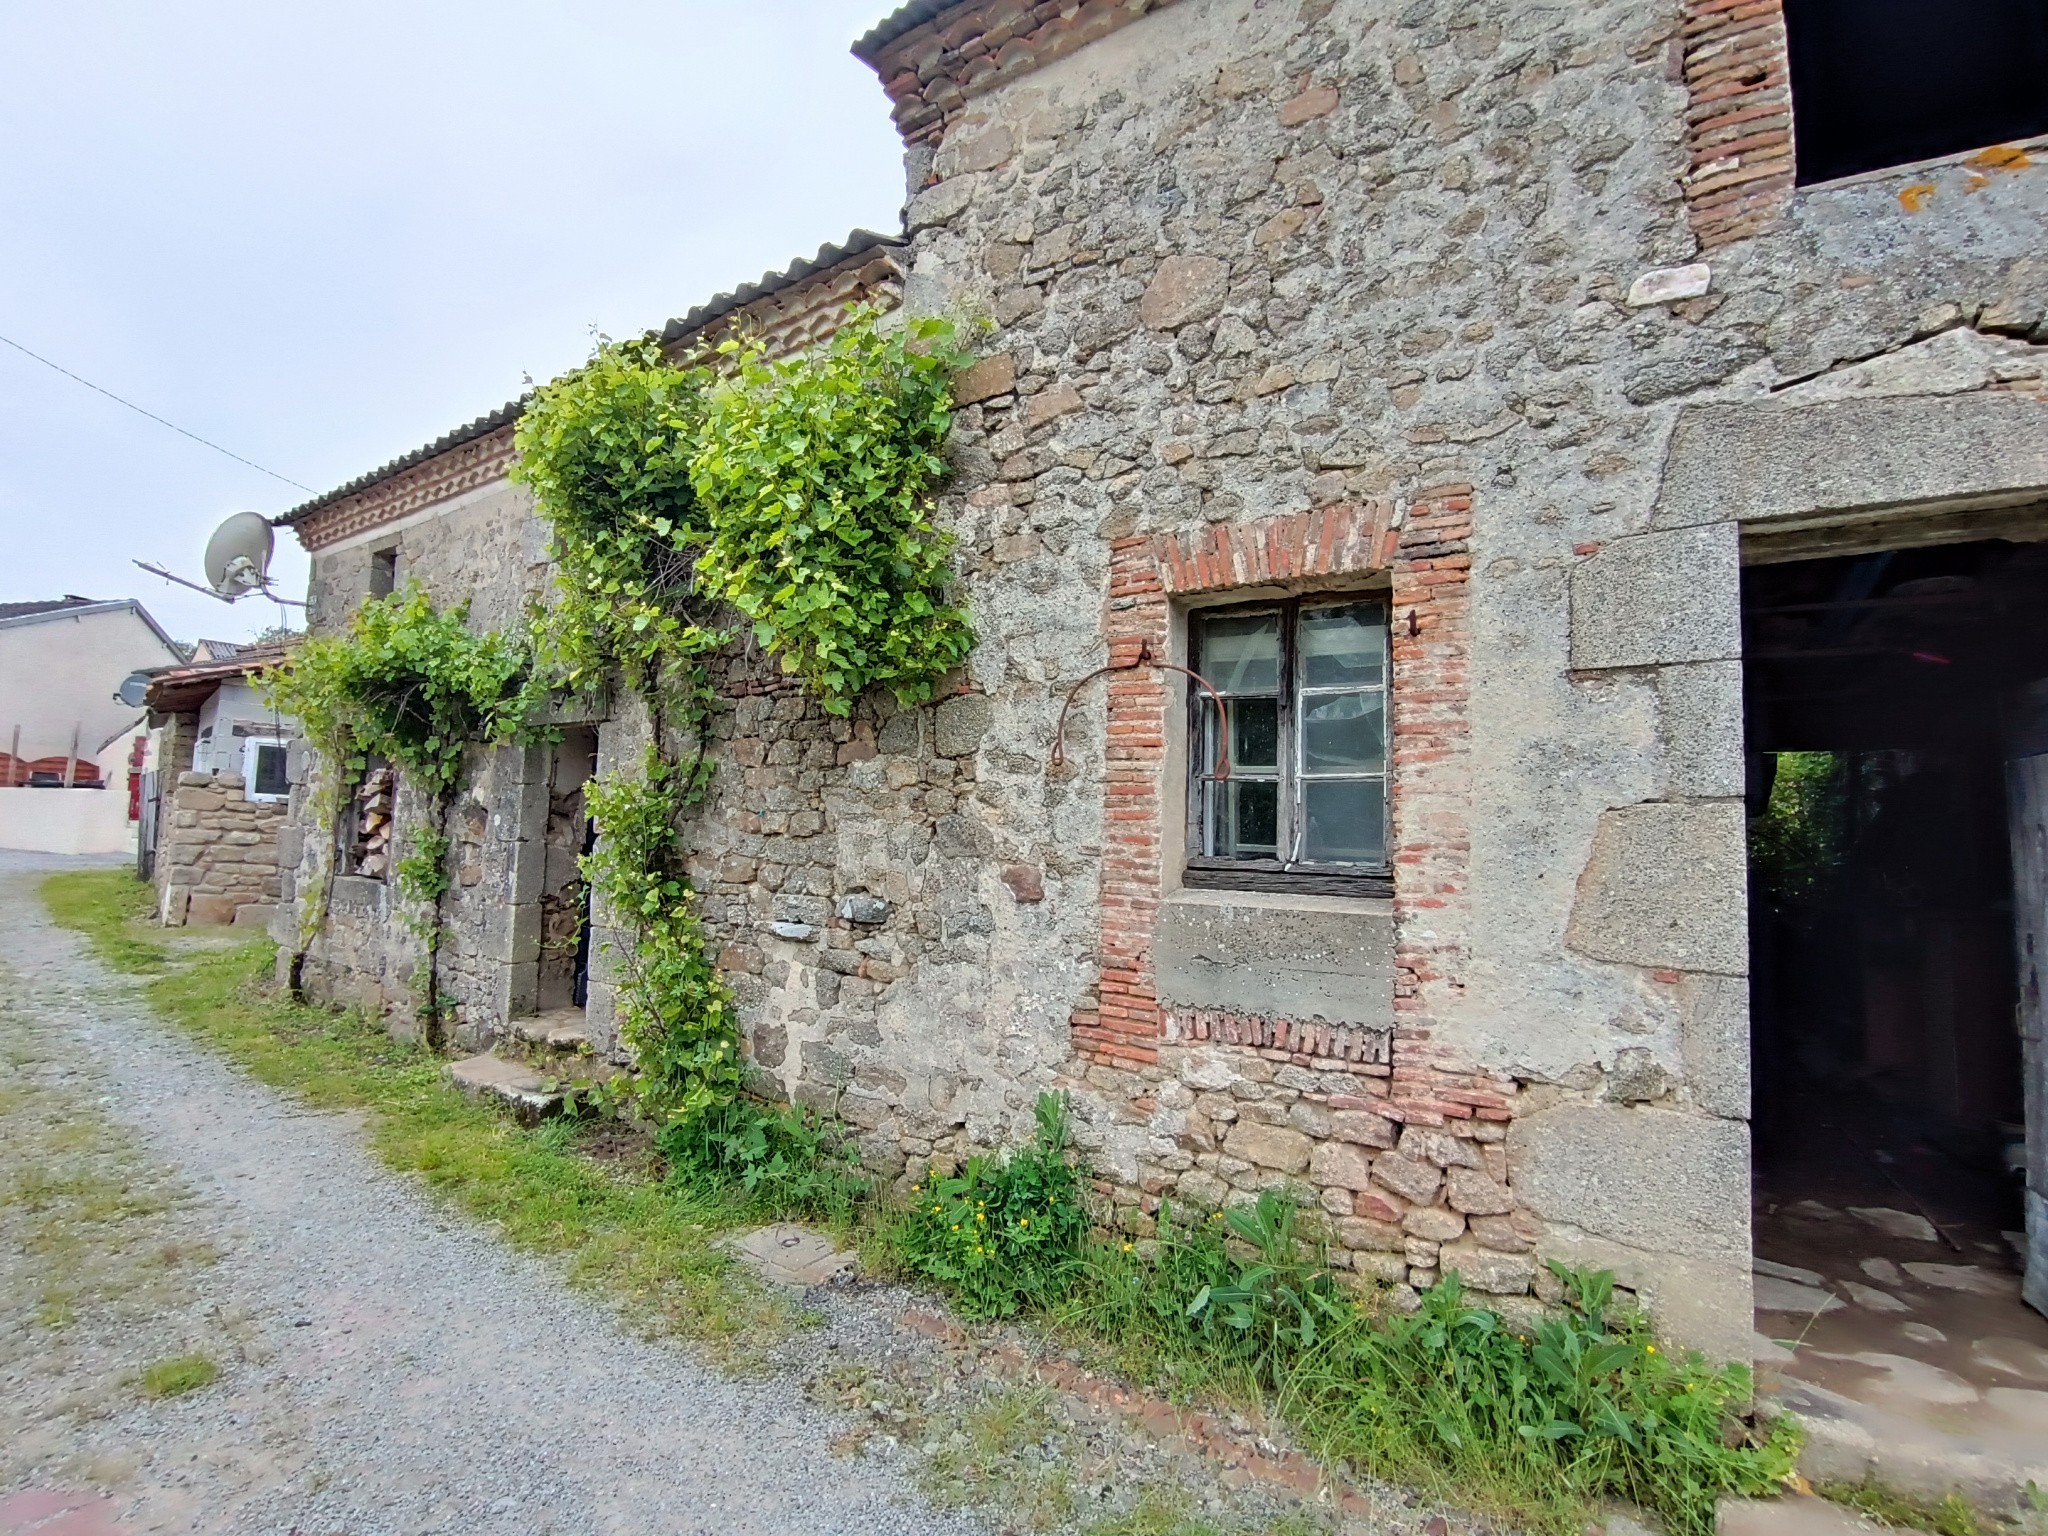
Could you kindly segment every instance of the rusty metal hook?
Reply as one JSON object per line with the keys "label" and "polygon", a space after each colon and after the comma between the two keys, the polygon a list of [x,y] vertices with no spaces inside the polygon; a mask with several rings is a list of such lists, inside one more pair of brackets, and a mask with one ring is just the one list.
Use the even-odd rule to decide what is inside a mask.
{"label": "rusty metal hook", "polygon": [[1218,782],[1229,780],[1231,771],[1228,704],[1219,690],[1202,675],[1190,668],[1154,658],[1149,640],[1142,642],[1135,658],[1128,663],[1111,663],[1095,670],[1076,682],[1068,691],[1056,727],[1050,762],[1052,769],[1064,767],[1064,733],[1069,714],[1080,690],[1095,679],[1109,674],[1148,666],[1185,675],[1206,691],[1215,702],[1219,713],[1219,731],[1217,755],[1211,777]]}

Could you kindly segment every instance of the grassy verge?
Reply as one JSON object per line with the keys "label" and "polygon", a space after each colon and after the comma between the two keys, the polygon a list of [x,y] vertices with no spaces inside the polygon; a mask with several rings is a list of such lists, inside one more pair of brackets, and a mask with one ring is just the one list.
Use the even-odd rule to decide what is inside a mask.
{"label": "grassy verge", "polygon": [[[1748,1420],[1749,1372],[1661,1354],[1646,1320],[1610,1305],[1611,1277],[1569,1274],[1573,1302],[1532,1334],[1521,1334],[1451,1280],[1431,1291],[1414,1317],[1384,1315],[1325,1269],[1291,1202],[1276,1195],[1138,1243],[1094,1237],[1058,1100],[1043,1101],[1035,1141],[1006,1159],[982,1159],[917,1187],[904,1208],[867,1198],[857,1172],[834,1158],[832,1130],[802,1115],[739,1105],[666,1133],[644,1171],[606,1167],[578,1150],[597,1129],[563,1123],[528,1131],[454,1093],[436,1060],[357,1017],[290,1005],[268,989],[269,944],[177,954],[134,924],[147,895],[120,871],[55,876],[46,886],[52,911],[119,967],[142,975],[153,1007],[264,1080],[323,1107],[365,1111],[372,1146],[392,1168],[421,1176],[525,1249],[565,1256],[576,1279],[600,1289],[659,1330],[726,1348],[768,1336],[788,1315],[733,1268],[713,1240],[751,1216],[819,1215],[857,1233],[865,1254],[942,1285],[969,1317],[1028,1316],[1177,1397],[1210,1396],[1285,1418],[1323,1459],[1549,1536],[1577,1530],[1599,1501],[1621,1497],[1656,1511],[1679,1536],[1710,1536],[1718,1496],[1772,1492],[1792,1470],[1793,1432]],[[1062,1523],[1071,1495],[1063,1460],[1031,1450],[1041,1416],[1024,1397],[993,1409],[933,1462],[933,1490],[1029,1515],[1033,1529]],[[1201,1533],[1214,1528],[1154,1497],[1099,1530]]]}
{"label": "grassy verge", "polygon": [[1565,1298],[1544,1321],[1519,1330],[1451,1276],[1429,1290],[1411,1317],[1392,1312],[1325,1265],[1315,1223],[1289,1195],[1269,1190],[1253,1204],[1185,1221],[1162,1209],[1156,1231],[1142,1242],[1094,1235],[1065,1138],[1064,1104],[1051,1096],[1040,1101],[1038,1133],[1027,1146],[912,1187],[910,1204],[890,1217],[883,1237],[910,1270],[946,1284],[963,1312],[986,1317],[1031,1313],[1098,1351],[1125,1373],[1183,1396],[1218,1398],[1281,1416],[1319,1458],[1539,1532],[1564,1533],[1584,1524],[1594,1504],[1619,1498],[1655,1511],[1679,1536],[1711,1536],[1719,1497],[1775,1492],[1792,1472],[1798,1438],[1789,1423],[1756,1420],[1750,1370],[1663,1352],[1646,1317],[1615,1302],[1612,1275],[1557,1269]]}
{"label": "grassy verge", "polygon": [[1855,1510],[1880,1526],[1930,1533],[1934,1536],[1989,1536],[2017,1532],[2019,1536],[2048,1536],[2048,1492],[2029,1481],[2017,1519],[1986,1516],[1955,1491],[1940,1499],[1904,1492],[1872,1479],[1862,1482],[1826,1481],[1815,1484],[1813,1491],[1823,1498]]}
{"label": "grassy verge", "polygon": [[794,1320],[790,1307],[752,1282],[714,1242],[749,1218],[745,1203],[720,1191],[666,1181],[657,1167],[614,1166],[582,1153],[595,1128],[564,1121],[524,1130],[493,1110],[469,1103],[447,1083],[442,1062],[357,1015],[294,1005],[269,987],[274,947],[262,941],[225,949],[190,949],[140,924],[149,911],[149,891],[124,870],[62,873],[46,880],[42,893],[56,921],[83,934],[108,965],[146,977],[144,995],[155,1010],[271,1086],[297,1094],[318,1108],[364,1112],[371,1147],[389,1168],[422,1177],[472,1216],[494,1223],[515,1246],[565,1259],[573,1279],[618,1301],[635,1323],[731,1354],[767,1344]]}

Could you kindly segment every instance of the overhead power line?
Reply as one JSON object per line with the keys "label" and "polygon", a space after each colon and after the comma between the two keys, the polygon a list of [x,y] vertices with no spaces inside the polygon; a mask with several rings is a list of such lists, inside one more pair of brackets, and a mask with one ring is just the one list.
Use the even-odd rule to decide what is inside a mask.
{"label": "overhead power line", "polygon": [[255,462],[156,414],[79,375],[1,334],[0,342],[41,364],[125,407],[197,443],[308,494],[317,494],[312,488]]}

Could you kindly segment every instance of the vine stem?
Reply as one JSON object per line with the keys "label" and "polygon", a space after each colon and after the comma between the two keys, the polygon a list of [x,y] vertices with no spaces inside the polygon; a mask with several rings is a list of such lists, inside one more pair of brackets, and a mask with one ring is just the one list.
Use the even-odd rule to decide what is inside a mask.
{"label": "vine stem", "polygon": [[[442,1028],[439,980],[439,959],[444,929],[444,904],[449,881],[437,881],[431,918],[426,938],[428,967],[424,1011],[422,1021],[429,1049],[438,1053],[445,1047],[445,1035]],[[444,864],[451,851],[447,831],[453,805],[453,792],[447,788],[437,788],[434,795],[435,829]]]}

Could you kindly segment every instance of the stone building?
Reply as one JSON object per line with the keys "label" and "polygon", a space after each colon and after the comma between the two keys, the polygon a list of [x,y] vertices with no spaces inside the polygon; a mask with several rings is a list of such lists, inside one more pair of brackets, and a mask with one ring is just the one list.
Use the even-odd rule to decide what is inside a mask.
{"label": "stone building", "polygon": [[[1168,1199],[1206,1206],[1290,1184],[1328,1211],[1342,1263],[1393,1286],[1423,1286],[1450,1267],[1503,1299],[1547,1288],[1541,1257],[1611,1266],[1676,1337],[1730,1357],[1751,1351],[1753,1207],[1895,1205],[1811,1182],[1907,1115],[2018,1144],[2030,1191],[1986,1195],[2029,1214],[2035,1304],[2048,1303],[2048,1171],[2038,978],[2014,974],[2010,913],[2042,923],[2041,748],[2024,685],[2048,673],[2045,174],[2033,164],[2048,117],[2020,98],[1990,131],[1938,92],[1896,110],[1891,144],[1860,141],[1839,61],[1817,2],[1534,0],[918,0],[862,39],[908,146],[903,240],[860,239],[668,328],[675,344],[742,315],[800,344],[854,291],[991,324],[965,376],[943,506],[980,642],[954,694],[922,711],[875,700],[834,721],[743,654],[723,659],[718,784],[695,829],[699,886],[760,1065],[791,1095],[836,1107],[891,1170],[1015,1137],[1041,1088],[1071,1089],[1089,1151],[1135,1231]],[[312,556],[315,625],[408,574],[502,624],[546,581],[543,536],[505,473],[515,405],[288,516]],[[472,1046],[556,1002],[582,780],[634,760],[634,716],[573,728],[559,752],[497,753],[458,809],[463,887],[449,971]],[[1748,830],[1784,752],[1846,764],[1860,833],[1921,805],[1981,874],[1971,900],[1918,899],[1781,975],[1797,934],[1751,923]],[[417,956],[380,880],[344,873],[307,973],[335,995],[398,1002]],[[1896,893],[1875,834],[1845,869]],[[602,934],[586,1029],[609,1045]],[[1753,1138],[1752,1103],[1791,1111]]]}
{"label": "stone building", "polygon": [[286,655],[282,644],[221,647],[232,654],[152,670],[145,698],[152,728],[154,767],[145,775],[141,805],[143,861],[158,897],[158,919],[163,925],[228,924],[265,929],[278,911],[281,891],[280,844],[289,814],[289,754],[298,734],[296,722],[273,711],[262,697],[258,675]]}

